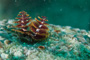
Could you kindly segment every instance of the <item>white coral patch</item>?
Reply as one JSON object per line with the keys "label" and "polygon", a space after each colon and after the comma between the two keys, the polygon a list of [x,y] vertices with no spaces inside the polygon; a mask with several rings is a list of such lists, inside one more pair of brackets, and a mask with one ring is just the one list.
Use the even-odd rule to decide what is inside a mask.
{"label": "white coral patch", "polygon": [[0,25],[4,26],[5,25],[3,21],[0,21]]}
{"label": "white coral patch", "polygon": [[0,54],[4,52],[4,49],[2,48],[0,48]]}
{"label": "white coral patch", "polygon": [[15,57],[19,57],[23,56],[22,52],[20,51],[16,51],[14,54]]}
{"label": "white coral patch", "polygon": [[10,19],[10,21],[9,19],[7,23],[9,24],[13,24],[14,20],[12,19]]}
{"label": "white coral patch", "polygon": [[8,54],[2,53],[1,56],[2,59],[7,59],[8,58]]}
{"label": "white coral patch", "polygon": [[90,34],[86,34],[88,35],[89,38],[90,36]]}
{"label": "white coral patch", "polygon": [[4,40],[5,39],[0,36],[0,40]]}
{"label": "white coral patch", "polygon": [[2,31],[0,31],[0,33],[5,33]]}

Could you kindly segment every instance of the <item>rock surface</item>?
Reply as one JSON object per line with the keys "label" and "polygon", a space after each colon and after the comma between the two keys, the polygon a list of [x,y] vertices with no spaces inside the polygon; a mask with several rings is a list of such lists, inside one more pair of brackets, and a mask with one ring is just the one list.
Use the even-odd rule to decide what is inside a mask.
{"label": "rock surface", "polygon": [[[19,59],[20,60],[74,60],[72,59],[78,60],[76,59],[81,60],[89,60],[90,58],[90,31],[82,30],[78,28],[73,28],[69,26],[62,26],[50,24],[48,27],[50,31],[49,32],[50,35],[49,36],[45,41],[38,42],[32,43],[34,44],[30,43],[29,44],[26,42],[22,42],[22,40],[18,37],[21,37],[21,36],[14,32],[13,33],[10,29],[12,28],[10,26],[15,25],[13,24],[12,23],[13,20],[9,20],[7,21],[3,20],[1,21],[0,22],[1,23],[1,22],[4,23],[4,24],[0,24],[1,29],[0,27],[0,59],[7,60],[13,60],[11,59],[15,60]],[[43,49],[37,48],[41,46],[45,48]],[[27,37],[22,37],[24,38],[28,39],[27,38]],[[9,25],[9,29],[7,26]],[[30,38],[29,38],[30,40],[32,39]],[[11,41],[11,43],[8,42]]]}

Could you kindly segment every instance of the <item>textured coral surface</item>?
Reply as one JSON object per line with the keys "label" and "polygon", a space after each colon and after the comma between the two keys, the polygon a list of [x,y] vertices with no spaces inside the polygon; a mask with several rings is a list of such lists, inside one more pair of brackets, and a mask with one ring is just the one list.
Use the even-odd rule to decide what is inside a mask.
{"label": "textured coral surface", "polygon": [[12,19],[10,20],[4,20],[0,21],[0,60],[2,59],[5,60],[89,60],[90,58],[90,31],[83,30],[78,28],[73,28],[69,26],[64,26],[54,25],[50,24],[48,27],[50,31],[49,32],[49,37],[45,40],[41,42],[29,43],[22,41],[24,40],[20,38],[23,38],[27,40],[27,38],[30,40],[32,39],[26,36],[26,37],[21,37],[20,34],[13,32],[10,30],[12,29],[11,26],[14,25],[13,22],[14,20]]}

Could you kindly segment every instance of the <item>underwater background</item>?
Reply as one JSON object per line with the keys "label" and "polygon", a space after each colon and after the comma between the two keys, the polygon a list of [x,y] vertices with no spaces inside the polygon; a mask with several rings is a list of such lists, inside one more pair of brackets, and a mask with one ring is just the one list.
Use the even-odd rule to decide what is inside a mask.
{"label": "underwater background", "polygon": [[15,19],[16,15],[17,17],[18,12],[25,10],[23,11],[25,11],[32,16],[33,20],[36,16],[46,16],[49,21],[48,23],[55,24],[55,25],[70,26],[77,28],[83,29],[90,30],[90,0],[0,0],[0,20],[5,19]]}
{"label": "underwater background", "polygon": [[[0,0],[0,60],[90,60],[90,6],[90,0]],[[44,22],[47,21],[49,22]]]}

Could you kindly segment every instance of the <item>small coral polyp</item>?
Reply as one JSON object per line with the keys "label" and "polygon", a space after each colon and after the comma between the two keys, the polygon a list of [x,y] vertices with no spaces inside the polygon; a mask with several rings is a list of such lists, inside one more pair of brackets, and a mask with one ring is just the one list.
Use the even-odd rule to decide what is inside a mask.
{"label": "small coral polyp", "polygon": [[[28,17],[30,16],[24,11],[20,11],[22,12],[19,12],[18,16],[20,17],[15,18],[19,20],[17,21],[13,22],[18,24],[17,25],[13,27],[18,28],[18,30],[14,29],[12,29],[12,30],[23,34],[29,36],[34,40],[36,41],[40,41],[47,38],[49,34],[48,32],[49,30],[47,26],[45,26],[49,24],[45,23],[45,21],[48,21],[45,16],[42,16],[42,18],[38,16],[38,20],[36,17],[35,20],[29,19],[32,17]],[[28,29],[29,27],[29,31]]]}

